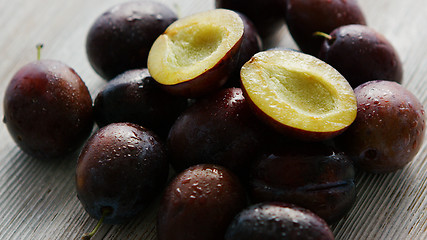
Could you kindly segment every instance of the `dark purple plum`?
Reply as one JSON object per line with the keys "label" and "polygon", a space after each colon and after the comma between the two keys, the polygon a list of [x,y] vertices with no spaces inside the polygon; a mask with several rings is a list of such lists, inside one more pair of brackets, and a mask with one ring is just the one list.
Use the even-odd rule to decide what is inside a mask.
{"label": "dark purple plum", "polygon": [[33,157],[41,159],[52,159],[62,157],[78,149],[89,136],[93,127],[92,100],[86,85],[75,71],[64,63],[54,60],[38,60],[22,67],[12,78],[6,90],[4,98],[4,121],[13,139],[22,150]]}
{"label": "dark purple plum", "polygon": [[167,6],[156,1],[144,0],[142,1],[131,1],[117,4],[109,9],[96,19],[88,33],[86,41],[86,50],[89,61],[96,72],[103,78],[109,80],[122,73],[127,70],[147,67],[147,59],[150,48],[159,35],[163,33],[168,26],[173,22],[177,20],[177,15]]}
{"label": "dark purple plum", "polygon": [[384,36],[374,29],[364,25],[353,24],[340,27],[332,31],[329,35],[330,39],[325,39],[319,53],[319,58],[325,61],[336,69],[349,81],[350,85],[354,88],[363,83],[368,81],[381,79],[399,82],[402,82],[403,69],[401,61],[397,52],[392,45]]}
{"label": "dark purple plum", "polygon": [[335,222],[345,215],[352,206],[355,199],[354,168],[351,159],[328,144],[320,142],[313,143],[303,142],[288,142],[279,143],[272,143],[270,148],[266,149],[264,154],[254,163],[250,183],[250,194],[253,202],[278,201],[292,203],[308,209],[312,211],[330,223]]}
{"label": "dark purple plum", "polygon": [[425,134],[425,112],[422,104],[411,92],[398,83],[390,81],[369,81],[357,87],[355,91],[358,103],[358,108],[356,120],[350,127],[339,139],[343,150],[353,158],[356,166],[365,171],[376,173],[386,173],[395,171],[404,167],[413,159],[418,152],[423,142]]}
{"label": "dark purple plum", "polygon": [[216,0],[214,5],[218,8],[224,8],[240,12],[247,16],[254,24],[259,33],[262,38],[266,38],[272,35],[281,28],[284,24],[285,8],[286,8],[285,4],[286,0],[265,0],[261,1],[253,0]]}
{"label": "dark purple plum", "polygon": [[245,173],[250,164],[256,157],[264,140],[266,131],[264,125],[254,116],[245,99],[240,88],[227,88],[219,91],[211,95],[196,102],[181,114],[170,130],[167,143],[171,158],[171,163],[175,170],[179,172],[190,166],[202,163],[209,163],[222,165],[230,169],[239,175]]}
{"label": "dark purple plum", "polygon": [[89,215],[98,220],[104,215],[104,223],[122,223],[134,217],[142,210],[147,207],[150,203],[162,190],[167,180],[169,167],[164,146],[154,133],[138,125],[130,123],[112,123],[100,129],[88,140],[79,157],[76,170],[76,186],[78,198]]}
{"label": "dark purple plum", "polygon": [[236,176],[231,172],[223,167],[210,164],[201,164],[188,168],[175,177],[166,189],[160,205],[157,224],[157,234],[159,240],[210,240],[223,239],[226,229],[236,214],[246,207],[247,202],[246,195],[243,187]]}
{"label": "dark purple plum", "polygon": [[254,55],[258,52],[262,50],[263,46],[262,45],[262,41],[258,33],[256,28],[250,19],[245,15],[239,12],[239,14],[243,21],[244,27],[244,32],[242,42],[239,50],[238,55],[237,65],[233,73],[229,74],[231,75],[224,87],[226,88],[233,87],[240,87],[240,70],[243,65]]}
{"label": "dark purple plum", "polygon": [[267,202],[253,205],[243,210],[236,216],[226,232],[225,240],[299,240],[303,239],[308,240],[333,240],[334,236],[327,223],[322,219],[309,210],[294,205],[277,202]]}
{"label": "dark purple plum", "polygon": [[178,116],[187,107],[187,99],[171,95],[162,90],[158,83],[151,77],[147,69],[141,69],[129,70],[119,75],[109,82],[98,94],[94,102],[94,114],[97,124],[101,127],[114,122],[131,122],[147,128],[153,131],[161,137],[166,138],[170,128]]}
{"label": "dark purple plum", "polygon": [[301,50],[306,53],[317,56],[321,46],[323,39],[320,37],[313,35],[317,31],[329,33],[337,27],[350,24],[366,24],[366,20],[362,11],[358,4],[357,0],[287,0],[286,17],[286,21],[290,33]]}
{"label": "dark purple plum", "polygon": [[239,54],[239,58],[237,66],[238,70],[239,69],[256,53],[262,50],[263,46],[262,45],[262,41],[255,26],[251,20],[245,15],[241,13],[239,13],[239,14],[243,21],[244,27],[244,31],[242,43],[240,47]]}

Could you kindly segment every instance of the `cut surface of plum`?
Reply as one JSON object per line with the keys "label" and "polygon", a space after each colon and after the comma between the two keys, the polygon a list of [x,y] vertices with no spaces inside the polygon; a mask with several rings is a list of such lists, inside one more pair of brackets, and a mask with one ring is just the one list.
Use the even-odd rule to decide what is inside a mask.
{"label": "cut surface of plum", "polygon": [[280,50],[271,50],[258,53],[242,67],[241,74],[242,87],[251,105],[259,117],[278,130],[305,140],[320,140],[332,137],[342,132],[354,121],[357,111],[356,99],[352,88],[343,76],[328,64],[310,55],[294,51]]}
{"label": "cut surface of plum", "polygon": [[[153,78],[161,84],[172,87],[167,89],[179,95],[193,96],[216,89],[223,85],[236,64],[237,57],[237,53],[239,49],[244,31],[244,26],[240,17],[237,13],[230,10],[221,9],[217,9],[195,14],[181,19],[170,25],[166,30],[154,43],[150,51],[148,59],[148,68]],[[185,85],[181,84],[189,83]]]}

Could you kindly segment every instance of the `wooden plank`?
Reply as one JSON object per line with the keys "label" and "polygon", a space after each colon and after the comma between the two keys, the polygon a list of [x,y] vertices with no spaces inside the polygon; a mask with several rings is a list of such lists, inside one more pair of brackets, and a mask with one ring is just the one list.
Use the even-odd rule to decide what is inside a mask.
{"label": "wooden plank", "polygon": [[[74,186],[74,171],[77,154],[55,162],[43,162],[28,157],[18,149],[2,123],[0,130],[0,239],[77,239],[95,226],[96,221],[87,216],[76,197]],[[123,1],[115,0],[96,0],[90,1],[80,0],[66,1],[44,0],[16,0],[12,1],[0,0],[0,45],[2,59],[0,63],[0,97],[2,98],[9,80],[20,67],[36,58],[35,45],[40,42],[46,43],[41,57],[61,60],[75,68],[87,84],[93,96],[105,82],[92,70],[86,58],[84,46],[86,33],[96,17],[109,7]],[[427,239],[427,143],[425,143],[417,156],[406,168],[391,174],[375,174],[357,173],[357,200],[353,208],[345,218],[332,226],[336,239]],[[404,85],[418,97],[425,106],[427,105],[427,46],[425,42],[427,35],[425,29],[427,2],[420,0],[399,1],[395,0],[359,0],[370,25],[386,36],[398,50],[404,65]],[[94,239],[156,239],[155,222],[158,200],[139,217],[126,224],[114,226],[104,225]],[[214,8],[214,0],[162,0],[168,5],[177,10],[181,16]],[[296,46],[284,27],[278,36],[278,46],[289,47]],[[0,109],[3,113],[3,104]]]}

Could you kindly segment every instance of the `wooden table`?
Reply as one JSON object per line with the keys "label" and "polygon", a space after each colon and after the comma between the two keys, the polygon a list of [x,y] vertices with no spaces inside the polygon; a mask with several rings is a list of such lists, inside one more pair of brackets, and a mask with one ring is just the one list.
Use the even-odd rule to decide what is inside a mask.
{"label": "wooden table", "polygon": [[[76,196],[74,184],[74,172],[77,155],[55,162],[40,161],[29,157],[18,149],[9,134],[4,124],[0,124],[0,239],[78,239],[83,233],[92,229],[97,222],[86,214]],[[114,4],[124,1],[114,0],[75,0],[69,1],[47,0],[0,0],[0,93],[2,98],[6,87],[13,74],[23,65],[36,59],[35,45],[40,42],[44,43],[42,58],[58,59],[73,67],[85,81],[93,97],[105,83],[91,68],[85,54],[85,37],[90,26],[98,15]],[[425,141],[417,157],[404,169],[391,174],[358,174],[357,179],[357,201],[347,216],[338,223],[332,226],[336,239],[427,239],[427,141]],[[385,35],[397,49],[404,64],[404,76],[403,85],[411,91],[427,106],[427,28],[427,2],[423,0],[408,0],[404,1],[390,0],[359,0],[369,25]],[[157,202],[137,218],[124,225],[103,225],[94,239],[156,239],[155,224]],[[181,16],[214,8],[214,0],[163,0],[164,3],[177,10]],[[285,27],[279,35],[279,46],[288,47],[296,47]],[[4,105],[0,105],[1,113]]]}

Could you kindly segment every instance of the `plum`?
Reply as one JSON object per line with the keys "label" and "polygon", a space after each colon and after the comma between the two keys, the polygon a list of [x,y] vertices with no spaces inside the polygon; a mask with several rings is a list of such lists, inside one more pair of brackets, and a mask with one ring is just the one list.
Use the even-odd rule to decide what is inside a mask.
{"label": "plum", "polygon": [[323,39],[312,34],[319,31],[328,33],[340,26],[351,24],[366,24],[366,20],[362,11],[358,4],[357,0],[287,0],[286,15],[286,21],[290,33],[297,44],[303,52],[316,56],[318,55]]}
{"label": "plum", "polygon": [[300,139],[310,141],[317,141],[329,139],[342,133],[356,119],[357,105],[353,90],[345,78],[333,67],[313,56],[292,50],[270,50],[257,53],[242,67],[240,76],[243,91],[246,99],[254,113],[264,122],[281,133]]}
{"label": "plum", "polygon": [[238,178],[227,169],[220,166],[209,164],[201,164],[190,167],[179,174],[174,178],[165,191],[159,209],[157,225],[158,240],[210,240],[223,239],[226,229],[236,214],[246,207],[247,201],[245,192]]}
{"label": "plum", "polygon": [[386,173],[395,171],[404,167],[413,159],[419,150],[424,139],[425,131],[425,112],[423,106],[415,95],[398,83],[391,81],[377,80],[367,82],[357,87],[355,91],[358,103],[358,108],[357,117],[355,121],[348,130],[338,137],[338,142],[343,150],[352,157],[357,167],[365,171],[376,173]]}
{"label": "plum", "polygon": [[262,41],[253,23],[245,14],[239,13],[239,15],[242,19],[244,26],[244,32],[242,42],[239,50],[238,55],[237,65],[234,70],[230,75],[230,78],[224,86],[224,88],[236,87],[240,87],[240,72],[241,68],[253,55],[262,50],[263,46]]}
{"label": "plum", "polygon": [[240,73],[240,69],[243,65],[246,62],[256,53],[262,50],[263,46],[262,41],[256,28],[251,20],[245,15],[241,13],[239,13],[239,14],[243,21],[244,27],[244,31],[242,43],[240,47],[239,54],[239,59],[237,64],[237,68]]}
{"label": "plum", "polygon": [[322,219],[309,210],[290,204],[278,202],[266,202],[253,205],[245,209],[238,214],[228,228],[225,236],[225,240],[296,240],[300,239],[313,240],[333,240],[334,237],[327,223]]}
{"label": "plum", "polygon": [[365,82],[373,80],[386,80],[402,82],[403,70],[402,64],[398,54],[393,46],[382,34],[370,27],[363,25],[353,24],[340,27],[332,31],[323,42],[319,54],[319,58],[323,60],[335,68],[344,76],[353,88]]}
{"label": "plum", "polygon": [[96,219],[104,218],[104,222],[113,224],[122,223],[137,215],[142,210],[162,191],[167,180],[169,167],[164,145],[154,133],[138,125],[130,123],[112,123],[98,130],[86,143],[79,157],[76,170],[76,186],[78,198],[89,215]]}
{"label": "plum", "polygon": [[261,1],[253,0],[216,0],[214,5],[218,8],[223,8],[230,9],[235,11],[240,12],[247,16],[254,24],[262,38],[267,38],[271,36],[277,32],[284,24],[285,14],[286,5],[285,4],[286,0],[265,0]]}
{"label": "plum", "polygon": [[57,60],[37,60],[22,67],[12,78],[6,90],[4,98],[4,121],[13,139],[22,150],[31,156],[41,159],[57,159],[77,150],[89,136],[93,127],[92,100],[89,92],[85,84],[77,73],[67,65]]}
{"label": "plum", "polygon": [[161,89],[156,81],[151,76],[146,68],[140,69],[129,70],[119,75],[110,81],[96,96],[93,109],[96,122],[101,127],[114,122],[131,122],[145,127],[151,130],[164,139],[166,138],[170,128],[176,119],[187,106],[187,99],[171,95]]}
{"label": "plum", "polygon": [[156,39],[151,48],[148,58],[148,69],[153,78],[162,85],[163,89],[173,94],[190,98],[202,97],[219,89],[225,84],[235,70],[239,59],[239,51],[243,38],[245,26],[242,19],[239,14],[233,11],[224,9],[215,9],[198,13],[179,19],[168,27],[163,34]]}
{"label": "plum", "polygon": [[353,164],[350,158],[330,144],[325,142],[319,142],[313,143],[292,141],[286,142],[270,143],[271,147],[266,149],[264,154],[253,164],[249,187],[251,199],[255,202],[272,201],[281,201],[295,204],[308,209],[312,211],[330,223],[335,222],[345,215],[353,205],[355,199],[354,170]]}
{"label": "plum", "polygon": [[197,101],[180,115],[172,127],[169,133],[167,144],[171,157],[171,163],[174,168],[178,172],[193,165],[203,163],[211,163],[225,166],[241,176],[245,175],[250,164],[256,157],[268,132],[265,127],[253,114],[244,98],[240,88],[228,88],[217,92]]}
{"label": "plum", "polygon": [[159,35],[172,23],[177,20],[177,15],[167,6],[156,1],[142,0],[144,1],[131,1],[120,3],[112,7],[99,16],[92,25],[87,35],[86,44],[86,49],[88,60],[95,71],[103,78],[109,80],[127,70],[147,67],[147,59],[151,46]]}

